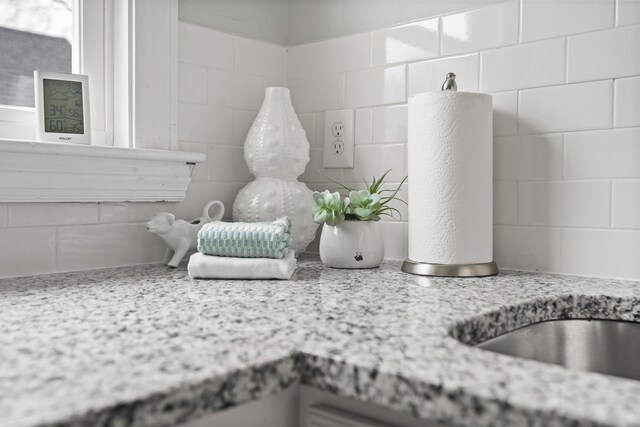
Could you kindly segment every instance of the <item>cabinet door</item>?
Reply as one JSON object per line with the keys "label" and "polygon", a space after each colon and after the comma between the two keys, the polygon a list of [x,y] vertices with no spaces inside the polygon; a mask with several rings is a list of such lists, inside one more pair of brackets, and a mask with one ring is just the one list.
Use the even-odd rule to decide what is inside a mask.
{"label": "cabinet door", "polygon": [[384,423],[351,413],[324,405],[315,405],[308,408],[307,427],[394,427],[393,425]]}

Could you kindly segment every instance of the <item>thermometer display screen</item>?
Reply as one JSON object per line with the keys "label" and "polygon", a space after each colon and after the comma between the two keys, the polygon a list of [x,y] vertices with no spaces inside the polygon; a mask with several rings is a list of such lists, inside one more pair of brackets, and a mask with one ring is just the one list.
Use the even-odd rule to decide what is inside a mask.
{"label": "thermometer display screen", "polygon": [[76,134],[84,134],[83,97],[83,87],[82,82],[76,81],[48,79],[43,79],[44,105],[44,128],[45,132]]}

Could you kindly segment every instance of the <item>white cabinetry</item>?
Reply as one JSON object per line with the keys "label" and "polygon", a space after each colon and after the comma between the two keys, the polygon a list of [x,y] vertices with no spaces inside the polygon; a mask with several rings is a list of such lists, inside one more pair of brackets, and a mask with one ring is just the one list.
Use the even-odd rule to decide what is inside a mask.
{"label": "white cabinetry", "polygon": [[182,425],[179,427],[442,427],[445,425],[423,420],[419,420],[410,416],[373,405],[348,398],[341,397],[305,386],[296,385],[280,393],[197,419]]}

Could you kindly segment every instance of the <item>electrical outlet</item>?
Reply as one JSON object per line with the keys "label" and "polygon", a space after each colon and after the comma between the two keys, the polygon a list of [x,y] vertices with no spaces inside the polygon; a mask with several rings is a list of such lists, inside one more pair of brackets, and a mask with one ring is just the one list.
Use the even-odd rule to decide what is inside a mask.
{"label": "electrical outlet", "polygon": [[345,110],[326,111],[325,116],[325,135],[323,161],[323,168],[353,168],[354,160],[354,110],[347,109]]}
{"label": "electrical outlet", "polygon": [[339,138],[343,136],[345,127],[343,122],[334,122],[332,125],[332,135],[337,138]]}

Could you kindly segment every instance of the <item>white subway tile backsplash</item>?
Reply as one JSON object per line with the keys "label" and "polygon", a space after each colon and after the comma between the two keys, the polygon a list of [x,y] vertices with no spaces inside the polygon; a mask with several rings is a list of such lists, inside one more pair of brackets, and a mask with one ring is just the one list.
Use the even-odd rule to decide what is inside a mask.
{"label": "white subway tile backsplash", "polygon": [[178,138],[180,141],[193,142],[230,144],[234,139],[233,111],[229,109],[214,106],[184,103],[180,102],[178,109]]}
{"label": "white subway tile backsplash", "polygon": [[640,180],[614,180],[612,184],[612,227],[624,229],[640,229]]}
{"label": "white subway tile backsplash", "polygon": [[100,223],[116,223],[145,222],[151,219],[156,213],[163,212],[167,212],[175,214],[177,203],[159,202],[153,203],[100,203],[99,207]]}
{"label": "white subway tile backsplash", "polygon": [[372,108],[372,143],[384,143],[407,142],[407,105],[382,106]]}
{"label": "white subway tile backsplash", "polygon": [[233,70],[234,66],[234,37],[230,35],[198,26],[182,22],[179,23],[178,46],[179,59],[184,61],[222,69]]}
{"label": "white subway tile backsplash", "polygon": [[518,113],[519,131],[526,134],[578,130],[610,128],[612,124],[613,102],[613,81],[598,81],[592,82],[524,90],[520,91]]}
{"label": "white subway tile backsplash", "polygon": [[522,42],[543,39],[609,28],[614,25],[614,10],[615,0],[521,0],[521,38]]}
{"label": "white subway tile backsplash", "polygon": [[57,248],[56,229],[52,227],[27,227],[23,228],[6,228],[0,229],[0,277],[7,277],[23,275],[30,275],[55,271],[57,266]]}
{"label": "white subway tile backsplash", "polygon": [[561,236],[560,229],[536,227],[523,227],[496,225],[494,229],[494,258],[500,268],[513,268],[534,271],[557,272],[562,271],[561,262]]}
{"label": "white subway tile backsplash", "polygon": [[[199,216],[206,201],[222,199],[229,220],[233,201],[244,182],[252,179],[242,158],[244,138],[262,102],[265,85],[289,85],[293,102],[311,144],[311,161],[301,179],[319,190],[335,187],[325,176],[356,186],[392,167],[389,188],[406,173],[406,97],[415,93],[439,90],[448,71],[457,73],[458,90],[492,92],[494,107],[494,194],[495,258],[501,267],[637,278],[640,212],[640,141],[638,29],[640,11],[637,0],[522,0],[521,37],[527,43],[516,45],[518,0],[358,35],[286,48],[254,41],[187,24],[179,23],[179,150],[207,152],[210,162],[196,168],[184,203],[69,205],[0,205],[0,276],[161,261],[165,251],[163,242],[144,230],[144,222],[157,211],[175,212],[178,218],[191,219]],[[356,108],[356,152],[354,169],[322,169],[325,110]],[[406,258],[406,207],[398,205],[404,218],[382,221],[389,258]],[[37,255],[39,263],[25,262],[23,252]],[[464,56],[437,58],[468,51]],[[439,40],[438,25],[442,23],[443,38]],[[104,238],[104,245],[94,243]]]}
{"label": "white subway tile backsplash", "polygon": [[[638,51],[637,0],[520,0],[480,7],[460,13],[372,32],[372,67],[395,65],[407,67],[406,98],[422,92],[439,91],[448,71],[457,74],[458,91],[487,92],[493,95],[495,260],[504,268],[605,275],[628,275],[638,251],[623,257],[621,269],[587,269],[562,243],[566,232],[619,231],[639,233],[640,223],[640,161],[639,110],[640,86]],[[403,98],[393,101],[385,98],[380,68],[351,72],[344,64],[355,57],[317,66],[331,52],[351,52],[366,58],[366,53],[335,40],[290,48],[288,58],[289,85],[308,94],[299,113],[315,112],[314,135],[322,142],[324,134],[324,110],[356,107],[355,168],[326,170],[339,180],[360,189],[361,180],[393,167],[392,180],[401,180],[406,166],[406,112]],[[337,80],[346,72],[343,104],[325,106],[327,88],[308,76],[329,73]],[[394,220],[385,220],[388,257],[406,256],[406,216],[402,221],[402,234],[390,231],[396,227]],[[308,170],[302,178],[321,190],[331,186],[323,176]],[[322,148],[312,149],[312,161],[321,170]],[[617,237],[604,242],[609,251],[621,240]],[[576,242],[574,235],[568,236],[570,246]],[[315,55],[318,48],[326,50],[322,55]],[[518,44],[517,32],[524,43]],[[438,39],[438,23],[442,33]]]}
{"label": "white subway tile backsplash", "polygon": [[493,187],[493,204],[494,224],[517,224],[517,181],[495,181]]}
{"label": "white subway tile backsplash", "polygon": [[315,113],[307,113],[305,114],[299,114],[298,117],[302,127],[304,130],[308,141],[311,147],[318,147],[322,146],[323,141],[316,141],[314,137]]}
{"label": "white subway tile backsplash", "polygon": [[517,114],[517,91],[509,91],[507,92],[500,92],[491,94],[493,103],[493,132],[494,136],[501,136],[514,135],[518,133]]}
{"label": "white subway tile backsplash", "polygon": [[305,169],[305,172],[297,180],[307,183],[329,183],[331,178],[336,181],[342,182],[344,177],[343,173],[343,169],[334,169],[336,168],[326,169],[323,166],[323,148],[321,147],[310,149],[310,160]]}
{"label": "white subway tile backsplash", "polygon": [[614,123],[615,127],[619,127],[640,126],[640,77],[631,77],[633,78],[616,79],[614,83],[614,95],[615,101],[614,114]]}
{"label": "white subway tile backsplash", "polygon": [[554,39],[534,43],[530,43],[481,53],[481,91],[486,92],[519,89],[560,84],[564,83],[565,73],[565,39]]}
{"label": "white subway tile backsplash", "polygon": [[599,227],[608,228],[610,224],[611,188],[610,181],[569,181],[557,182],[535,181],[531,182],[523,181],[518,183],[518,225],[536,225],[582,227]]}
{"label": "white subway tile backsplash", "polygon": [[573,132],[565,134],[565,178],[572,179],[611,178],[640,178],[640,128],[625,128],[621,129],[581,132]]}
{"label": "white subway tile backsplash", "polygon": [[369,183],[373,176],[380,177],[387,169],[392,169],[390,173],[386,177],[385,181],[391,183],[399,183],[404,177],[406,173],[405,144],[381,145],[364,145],[355,147],[354,169],[344,169],[344,182],[361,183],[363,178]]}
{"label": "white subway tile backsplash", "polygon": [[616,25],[619,26],[629,25],[633,24],[640,23],[640,1],[636,0],[617,0],[616,7]]}
{"label": "white subway tile backsplash", "polygon": [[100,225],[90,225],[62,227],[58,229],[58,268],[62,271],[77,270],[135,264],[141,263],[139,247],[139,224],[102,224]]}
{"label": "white subway tile backsplash", "polygon": [[384,241],[384,253],[385,259],[403,260],[406,256],[405,250],[404,229],[404,224],[400,222],[382,221],[377,224],[382,230]]}
{"label": "white subway tile backsplash", "polygon": [[356,107],[370,106],[406,102],[406,70],[405,65],[391,67],[363,70],[346,74],[346,106],[351,108]]}
{"label": "white subway tile backsplash", "polygon": [[283,76],[272,77],[274,76],[268,76],[264,77],[265,81],[265,87],[288,87],[287,82],[286,75],[281,75]]}
{"label": "white subway tile backsplash", "polygon": [[409,24],[377,31],[373,31],[373,65],[374,67],[404,62],[409,62],[437,57],[439,53],[438,22],[438,18],[434,18]]}
{"label": "white subway tile backsplash", "polygon": [[264,98],[265,82],[264,77],[242,74],[220,70],[210,69],[208,76],[208,98],[210,104],[222,107],[232,108],[256,111],[260,109]]}
{"label": "white subway tile backsplash", "polygon": [[478,73],[478,54],[473,54],[457,57],[433,60],[409,64],[408,79],[408,96],[410,97],[419,93],[426,92],[439,91],[441,88],[447,73],[453,72],[457,75],[456,80],[458,91],[478,92],[479,86]]}
{"label": "white subway tile backsplash", "polygon": [[209,173],[209,180],[216,182],[248,182],[254,179],[253,175],[249,171],[243,156],[244,148],[240,146],[212,145],[207,153]]}
{"label": "white subway tile backsplash", "polygon": [[98,223],[98,203],[12,203],[7,205],[8,225],[18,227],[48,225],[79,224]]}
{"label": "white subway tile backsplash", "polygon": [[563,229],[562,234],[562,250],[561,259],[563,272],[570,274],[586,275],[635,280],[640,280],[640,231],[601,230]]}
{"label": "white subway tile backsplash", "polygon": [[568,81],[573,82],[632,76],[640,73],[640,27],[632,26],[601,32],[590,33],[569,38],[567,47],[568,55]]}
{"label": "white subway tile backsplash", "polygon": [[144,224],[138,224],[139,242],[139,255],[141,263],[158,263],[165,262],[168,250],[171,257],[174,253],[169,250],[165,242],[161,238],[154,234],[147,231]]}
{"label": "white subway tile backsplash", "polygon": [[318,112],[314,114],[314,139],[316,142],[315,146],[324,146],[325,124],[325,112]]}
{"label": "white subway tile backsplash", "polygon": [[287,77],[289,81],[316,75],[318,66],[317,43],[313,43],[295,46],[291,46],[287,48]]}
{"label": "white subway tile backsplash", "polygon": [[340,74],[330,74],[332,75],[314,76],[297,80],[289,81],[289,85],[292,101],[294,108],[298,114],[303,113],[320,111],[324,111],[343,108],[345,100],[344,91],[344,75]]}
{"label": "white subway tile backsplash", "polygon": [[317,67],[316,74],[326,74],[344,72],[370,68],[372,62],[371,33],[364,33],[351,36],[328,40],[316,43]]}
{"label": "white subway tile backsplash", "polygon": [[517,1],[508,2],[480,8],[442,17],[442,54],[447,55],[482,50],[495,47],[505,46],[517,43],[518,39],[518,20],[519,10]]}
{"label": "white subway tile backsplash", "polygon": [[219,200],[224,204],[225,208],[224,219],[230,219],[231,217],[233,202],[237,194],[244,184],[240,183],[222,182],[196,182],[190,184],[185,199],[176,206],[176,217],[188,220],[201,216],[203,208],[208,201],[215,200]]}
{"label": "white subway tile backsplash", "polygon": [[563,158],[562,134],[546,134],[542,135],[504,137],[494,137],[494,179],[499,180],[550,180],[562,178]]}
{"label": "white subway tile backsplash", "polygon": [[235,47],[235,70],[240,73],[258,75],[265,77],[273,77],[277,78],[286,76],[286,50],[284,47],[268,43],[248,39],[240,37],[234,37]]}
{"label": "white subway tile backsplash", "polygon": [[178,96],[180,101],[196,103],[207,103],[207,69],[203,66],[180,62],[179,65],[179,71],[178,82],[179,86],[178,91]]}
{"label": "white subway tile backsplash", "polygon": [[244,143],[250,128],[257,117],[257,113],[253,111],[240,110],[236,110],[233,112],[234,116],[234,144],[242,146]]}
{"label": "white subway tile backsplash", "polygon": [[368,107],[356,109],[355,116],[355,145],[364,145],[372,143],[372,109]]}

